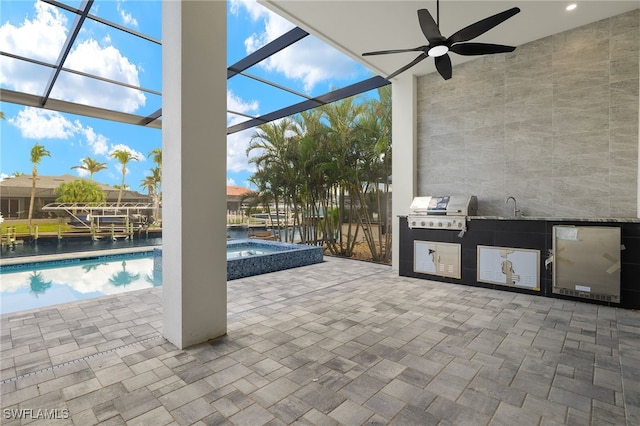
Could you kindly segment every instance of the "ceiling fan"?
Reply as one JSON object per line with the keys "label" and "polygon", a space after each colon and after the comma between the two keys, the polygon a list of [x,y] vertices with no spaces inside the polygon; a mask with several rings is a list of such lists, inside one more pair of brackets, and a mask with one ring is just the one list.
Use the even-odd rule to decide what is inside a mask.
{"label": "ceiling fan", "polygon": [[437,0],[437,24],[427,9],[419,9],[417,13],[420,26],[429,44],[409,49],[401,49],[367,52],[361,55],[366,56],[411,52],[421,52],[419,56],[408,64],[386,77],[390,79],[412,67],[428,57],[434,57],[436,69],[445,80],[452,78],[452,67],[451,60],[448,54],[449,51],[466,56],[512,52],[516,47],[503,45],[483,43],[464,43],[479,36],[520,12],[519,8],[515,7],[481,20],[458,31],[448,38],[442,37],[439,27],[439,0]]}

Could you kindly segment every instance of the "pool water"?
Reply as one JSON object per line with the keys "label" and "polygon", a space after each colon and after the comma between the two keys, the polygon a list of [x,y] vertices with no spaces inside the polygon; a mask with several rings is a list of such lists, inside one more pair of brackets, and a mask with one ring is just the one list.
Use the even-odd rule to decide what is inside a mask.
{"label": "pool water", "polygon": [[247,245],[245,246],[236,246],[238,247],[230,246],[227,247],[227,260],[255,256],[263,255],[271,253],[275,253],[279,251],[274,248],[265,246],[261,246],[258,248]]}
{"label": "pool water", "polygon": [[132,254],[121,256],[111,256],[107,258],[75,259],[66,262],[34,263],[1,268],[0,275],[0,314],[20,311],[87,299],[108,295],[120,294],[125,292],[161,286],[161,278],[154,272],[152,252],[148,252],[141,254]]}
{"label": "pool water", "polygon": [[[0,314],[15,312],[131,291],[162,286],[162,248],[150,248],[140,253],[102,255],[90,257],[38,262],[28,262],[29,258],[25,256],[25,263],[13,264],[0,267]],[[322,262],[322,248],[310,246],[268,241],[242,240],[227,241],[227,279],[229,280]]]}
{"label": "pool water", "polygon": [[5,258],[13,258],[44,255],[104,250],[121,249],[148,246],[161,246],[162,242],[162,237],[149,238],[117,239],[115,242],[108,238],[95,241],[88,239],[79,238],[75,239],[68,238],[59,241],[55,239],[41,239],[34,241],[24,241],[17,245],[1,248],[0,257]]}

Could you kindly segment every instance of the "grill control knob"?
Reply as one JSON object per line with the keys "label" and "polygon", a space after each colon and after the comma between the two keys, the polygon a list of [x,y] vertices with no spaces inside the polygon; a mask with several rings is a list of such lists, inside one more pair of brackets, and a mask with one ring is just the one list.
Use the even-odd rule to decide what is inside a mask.
{"label": "grill control knob", "polygon": [[442,222],[438,222],[438,226],[441,227],[443,226]]}
{"label": "grill control knob", "polygon": [[458,224],[458,228],[462,228],[463,226],[463,225],[460,221]]}
{"label": "grill control knob", "polygon": [[432,227],[433,227],[434,223],[432,220],[430,223],[429,221],[429,226]]}
{"label": "grill control knob", "polygon": [[414,221],[411,222],[413,227],[414,226],[416,225],[416,222]]}
{"label": "grill control knob", "polygon": [[451,221],[450,223],[449,221],[447,224],[447,227],[451,227],[452,225]]}
{"label": "grill control knob", "polygon": [[425,222],[423,220],[421,223],[421,226],[425,226]]}

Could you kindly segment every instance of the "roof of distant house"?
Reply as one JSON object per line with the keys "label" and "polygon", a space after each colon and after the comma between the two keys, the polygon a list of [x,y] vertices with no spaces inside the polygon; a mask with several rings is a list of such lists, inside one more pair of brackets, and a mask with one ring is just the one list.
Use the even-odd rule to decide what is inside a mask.
{"label": "roof of distant house", "polygon": [[245,193],[252,192],[252,190],[250,189],[238,186],[228,186],[227,185],[226,190],[227,197],[239,197],[245,194]]}
{"label": "roof of distant house", "polygon": [[[0,181],[0,197],[6,198],[9,197],[30,197],[32,184],[32,175],[24,175],[10,178]],[[36,180],[36,197],[55,197],[54,191],[59,185],[77,180],[90,180],[85,178],[66,174],[58,176],[37,175]],[[106,199],[117,198],[118,189],[106,184],[94,181],[105,193]],[[122,200],[144,199],[149,196],[136,191],[124,190]]]}

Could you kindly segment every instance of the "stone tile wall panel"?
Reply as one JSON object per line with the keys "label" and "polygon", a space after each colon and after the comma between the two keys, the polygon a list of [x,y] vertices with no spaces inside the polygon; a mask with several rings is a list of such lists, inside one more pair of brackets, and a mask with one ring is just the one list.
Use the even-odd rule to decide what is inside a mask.
{"label": "stone tile wall panel", "polygon": [[479,197],[479,215],[506,215],[510,209],[504,206],[505,197],[514,195],[525,214],[544,216],[611,217],[637,217],[640,39],[640,10],[631,12],[528,43],[505,55],[487,55],[454,67],[452,80],[445,81],[436,73],[419,77],[418,100],[418,195],[471,194]]}

